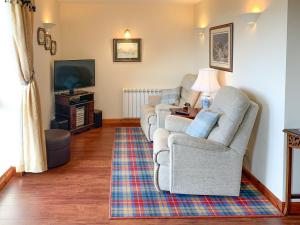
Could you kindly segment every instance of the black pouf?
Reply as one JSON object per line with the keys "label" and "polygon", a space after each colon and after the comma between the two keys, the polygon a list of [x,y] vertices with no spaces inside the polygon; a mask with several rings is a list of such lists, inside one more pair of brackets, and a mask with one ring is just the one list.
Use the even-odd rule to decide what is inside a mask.
{"label": "black pouf", "polygon": [[54,168],[63,165],[68,162],[69,162],[70,158],[70,140],[71,136],[69,131],[58,129],[51,129],[45,131],[47,158],[48,168]]}

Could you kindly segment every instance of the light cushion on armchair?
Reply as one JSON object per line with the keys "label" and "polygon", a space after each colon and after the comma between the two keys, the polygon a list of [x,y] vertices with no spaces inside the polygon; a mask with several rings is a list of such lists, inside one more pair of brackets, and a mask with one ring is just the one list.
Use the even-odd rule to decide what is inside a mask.
{"label": "light cushion on armchair", "polygon": [[207,138],[211,130],[212,130],[216,123],[220,115],[219,113],[209,111],[205,110],[203,110],[199,112],[193,121],[189,126],[186,131],[187,134],[194,137],[203,138]]}
{"label": "light cushion on armchair", "polygon": [[160,103],[162,104],[173,105],[177,105],[179,104],[180,96],[181,87],[176,87],[178,88],[170,89],[166,89],[162,91]]}

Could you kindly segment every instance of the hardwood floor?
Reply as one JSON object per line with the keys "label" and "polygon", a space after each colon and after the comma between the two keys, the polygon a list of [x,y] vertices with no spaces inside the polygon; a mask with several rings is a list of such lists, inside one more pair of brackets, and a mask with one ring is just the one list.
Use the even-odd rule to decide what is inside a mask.
{"label": "hardwood floor", "polygon": [[72,136],[72,154],[71,161],[66,165],[62,167],[50,170],[42,174],[27,174],[22,177],[14,177],[4,189],[0,193],[0,225],[57,225],[110,224],[117,225],[138,224],[171,225],[187,224],[230,225],[235,224],[244,225],[248,224],[265,225],[273,224],[277,225],[284,224],[300,224],[300,217],[292,216],[280,218],[234,219],[161,219],[135,220],[109,220],[109,189],[112,149],[115,129],[111,127],[96,129],[84,133]]}

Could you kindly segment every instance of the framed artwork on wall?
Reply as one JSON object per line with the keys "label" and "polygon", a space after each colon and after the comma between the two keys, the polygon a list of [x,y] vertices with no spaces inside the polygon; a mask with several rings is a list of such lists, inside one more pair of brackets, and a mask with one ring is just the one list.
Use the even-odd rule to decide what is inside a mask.
{"label": "framed artwork on wall", "polygon": [[56,55],[57,49],[57,45],[56,41],[51,41],[51,50],[50,51],[51,55]]}
{"label": "framed artwork on wall", "polygon": [[233,23],[228,23],[230,24],[226,24],[210,28],[209,41],[209,61],[210,67],[216,69],[231,72],[233,72]]}
{"label": "framed artwork on wall", "polygon": [[141,39],[113,39],[113,61],[116,62],[141,62]]}
{"label": "framed artwork on wall", "polygon": [[44,43],[45,50],[51,50],[51,44],[52,42],[51,35],[47,34],[45,34],[45,45]]}
{"label": "framed artwork on wall", "polygon": [[39,45],[45,45],[45,40],[46,30],[44,28],[40,28],[39,26],[37,33],[37,40]]}

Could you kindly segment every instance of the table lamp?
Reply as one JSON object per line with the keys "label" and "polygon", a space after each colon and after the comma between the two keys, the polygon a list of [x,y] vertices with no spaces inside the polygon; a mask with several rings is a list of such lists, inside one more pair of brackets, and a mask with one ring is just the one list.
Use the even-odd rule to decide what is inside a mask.
{"label": "table lamp", "polygon": [[220,87],[220,86],[217,79],[217,70],[209,68],[204,68],[206,69],[200,69],[198,75],[197,79],[193,85],[191,90],[202,92],[201,101],[201,105],[203,109],[207,109],[211,105],[212,99],[210,95],[212,94],[210,93],[216,92]]}

